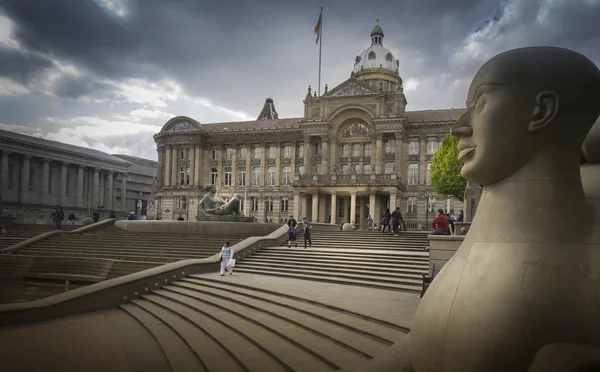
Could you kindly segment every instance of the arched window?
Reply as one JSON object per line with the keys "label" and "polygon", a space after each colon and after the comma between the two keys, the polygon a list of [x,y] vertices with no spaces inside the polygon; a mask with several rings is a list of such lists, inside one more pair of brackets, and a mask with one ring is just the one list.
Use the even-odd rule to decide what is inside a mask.
{"label": "arched window", "polygon": [[376,57],[376,56],[375,52],[371,51],[370,53],[369,51],[368,58],[370,60],[375,59]]}
{"label": "arched window", "polygon": [[392,62],[393,61],[393,57],[391,53],[387,53],[385,57],[386,61],[388,61]]}
{"label": "arched window", "polygon": [[360,55],[359,57],[358,55],[355,60],[355,63],[360,63],[361,59]]}
{"label": "arched window", "polygon": [[348,157],[349,155],[349,144],[344,144],[342,147],[342,156],[344,157]]}

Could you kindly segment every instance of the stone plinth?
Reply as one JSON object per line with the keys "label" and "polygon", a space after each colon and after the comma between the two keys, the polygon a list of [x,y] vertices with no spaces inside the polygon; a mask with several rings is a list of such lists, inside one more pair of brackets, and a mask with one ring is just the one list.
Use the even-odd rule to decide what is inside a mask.
{"label": "stone plinth", "polygon": [[82,219],[82,225],[89,225],[94,223],[94,221],[92,217],[91,216],[87,216]]}
{"label": "stone plinth", "polygon": [[428,235],[429,243],[429,273],[432,269],[434,263],[435,265],[436,271],[439,271],[454,255],[464,240],[464,236],[446,235]]}
{"label": "stone plinth", "polygon": [[231,222],[254,222],[254,217],[248,217],[232,215],[206,215],[204,216],[196,216],[196,221],[210,221]]}
{"label": "stone plinth", "polygon": [[355,226],[352,224],[348,223],[344,223],[343,227],[342,225],[342,230],[345,231],[353,231],[355,230]]}
{"label": "stone plinth", "polygon": [[[258,230],[258,226],[264,228],[265,223],[241,222],[207,221],[167,221],[161,220],[157,221],[124,220],[115,222],[115,226],[123,230],[134,232],[154,232],[177,233],[221,234],[236,233],[251,233]],[[273,224],[273,231],[281,225]]]}

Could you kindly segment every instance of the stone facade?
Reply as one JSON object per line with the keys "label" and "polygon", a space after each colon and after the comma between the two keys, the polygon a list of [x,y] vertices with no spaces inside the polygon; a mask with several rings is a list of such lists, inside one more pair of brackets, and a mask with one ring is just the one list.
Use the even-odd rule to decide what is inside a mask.
{"label": "stone facade", "polygon": [[125,213],[137,209],[138,200],[142,200],[142,206],[146,205],[152,194],[157,163],[149,160],[122,155],[111,155],[95,150],[0,130],[0,188],[3,206],[9,210],[19,223],[53,223],[50,216],[55,207],[62,206],[66,215],[73,212],[79,220],[88,214],[88,209],[101,210],[101,217],[108,217],[108,210]]}
{"label": "stone facade", "polygon": [[[398,69],[399,63],[383,45],[383,33],[371,33],[372,46],[356,58],[355,65],[349,79],[318,97],[309,87],[304,103],[304,117],[298,118],[278,119],[272,99],[268,98],[257,121],[203,124],[187,117],[176,117],[168,121],[155,137],[158,154],[158,185],[157,196],[159,218],[167,220],[180,218],[194,220],[197,213],[197,203],[204,196],[204,184],[216,184],[219,197],[227,198],[238,192],[244,196],[244,212],[264,222],[282,222],[292,213],[296,218],[305,216],[315,222],[352,222],[365,229],[367,215],[372,214],[377,224],[386,208],[400,207],[409,228],[417,229],[433,218],[435,209],[454,210],[464,209],[461,202],[444,199],[434,193],[429,181],[428,165],[439,144],[463,110],[455,109],[419,111],[405,111],[407,103]],[[376,59],[375,51],[383,54],[388,64],[375,67],[364,60]],[[426,197],[436,198],[427,211]]]}

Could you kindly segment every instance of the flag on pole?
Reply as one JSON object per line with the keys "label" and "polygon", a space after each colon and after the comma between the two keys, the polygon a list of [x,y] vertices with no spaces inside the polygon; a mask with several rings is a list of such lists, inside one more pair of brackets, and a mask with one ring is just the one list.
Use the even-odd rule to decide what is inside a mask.
{"label": "flag on pole", "polygon": [[322,14],[322,7],[321,10],[318,21],[314,29],[314,31],[317,35],[316,43],[318,44],[320,36],[321,36],[321,32]]}

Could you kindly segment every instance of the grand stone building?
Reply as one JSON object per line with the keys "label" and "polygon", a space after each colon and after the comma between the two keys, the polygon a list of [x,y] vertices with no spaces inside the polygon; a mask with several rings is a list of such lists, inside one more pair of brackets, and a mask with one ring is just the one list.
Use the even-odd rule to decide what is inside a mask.
{"label": "grand stone building", "polygon": [[319,96],[309,88],[304,101],[304,117],[279,119],[272,99],[267,99],[256,121],[204,124],[187,117],[176,117],[168,121],[155,137],[158,154],[158,210],[161,219],[194,219],[197,214],[197,202],[204,196],[204,184],[216,184],[220,197],[227,198],[238,192],[244,196],[245,213],[256,217],[259,221],[282,222],[291,214],[321,222],[352,222],[364,228],[367,216],[372,214],[377,223],[385,208],[400,207],[410,227],[419,229],[426,219],[431,219],[435,209],[456,210],[463,208],[458,202],[435,195],[430,184],[429,172],[432,156],[450,127],[464,110],[456,109],[417,111],[406,111],[407,101],[399,71],[399,62],[383,44],[384,32],[378,24],[371,30],[371,46],[357,56],[349,79]]}
{"label": "grand stone building", "polygon": [[73,212],[78,219],[88,215],[88,209],[101,211],[101,217],[108,217],[108,210],[113,210],[123,215],[132,209],[143,215],[148,202],[152,197],[155,185],[157,162],[125,155],[111,155],[97,150],[76,146],[11,132],[0,130],[0,189],[3,205],[19,223],[52,223],[50,216],[55,207],[62,206],[66,214]]}

